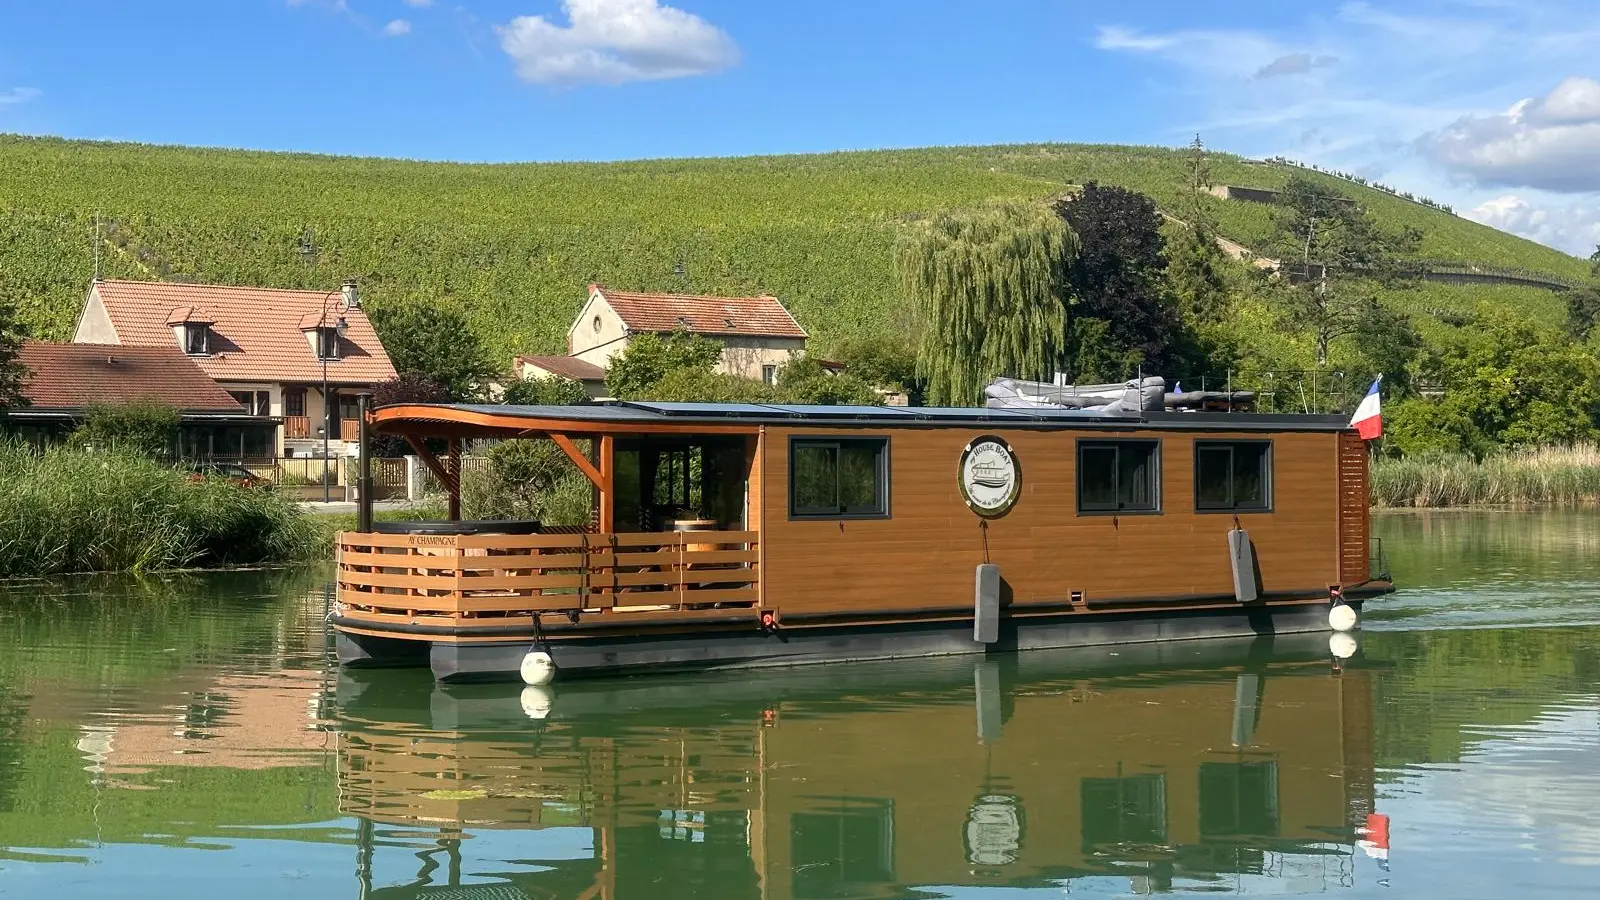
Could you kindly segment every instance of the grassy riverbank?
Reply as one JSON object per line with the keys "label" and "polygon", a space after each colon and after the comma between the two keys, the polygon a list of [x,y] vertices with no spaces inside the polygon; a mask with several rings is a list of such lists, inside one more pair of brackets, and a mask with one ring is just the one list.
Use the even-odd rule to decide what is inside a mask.
{"label": "grassy riverbank", "polygon": [[1435,455],[1376,460],[1371,468],[1370,483],[1371,502],[1374,507],[1452,507],[1525,504],[1576,504],[1600,502],[1600,445],[1578,445],[1570,447],[1539,448],[1496,455],[1477,461],[1465,455]]}
{"label": "grassy riverbank", "polygon": [[266,491],[242,489],[215,478],[192,483],[181,473],[147,458],[113,453],[88,453],[57,447],[41,454],[17,445],[0,443],[0,578],[91,571],[140,571],[285,562],[319,557],[324,547],[318,527],[290,501]]}

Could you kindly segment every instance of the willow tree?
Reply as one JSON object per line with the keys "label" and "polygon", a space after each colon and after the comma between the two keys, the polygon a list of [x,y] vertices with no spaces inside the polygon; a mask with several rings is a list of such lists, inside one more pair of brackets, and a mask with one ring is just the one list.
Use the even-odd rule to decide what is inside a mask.
{"label": "willow tree", "polygon": [[983,389],[995,375],[1047,381],[1053,374],[1064,343],[1066,267],[1077,251],[1077,240],[1063,220],[1044,204],[1007,203],[942,214],[910,225],[896,245],[895,262],[901,289],[917,306],[921,328],[916,374],[925,381],[928,401],[935,404],[969,404],[981,402]]}

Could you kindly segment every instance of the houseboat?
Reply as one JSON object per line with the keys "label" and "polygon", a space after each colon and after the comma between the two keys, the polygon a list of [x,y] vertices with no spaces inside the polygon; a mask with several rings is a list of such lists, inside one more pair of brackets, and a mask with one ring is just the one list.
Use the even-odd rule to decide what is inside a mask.
{"label": "houseboat", "polygon": [[[338,535],[336,628],[341,661],[348,666],[429,665],[441,681],[522,677],[530,683],[589,674],[776,665],[1129,643],[1352,628],[1364,601],[1393,590],[1368,536],[1367,448],[1342,417],[1144,410],[982,409],[616,402],[573,406],[390,405],[362,415],[365,430],[404,437],[449,494],[449,521],[373,524],[365,502],[357,530]],[[593,484],[591,520],[579,526],[520,521],[461,521],[461,459],[465,441],[511,439],[552,441]]]}

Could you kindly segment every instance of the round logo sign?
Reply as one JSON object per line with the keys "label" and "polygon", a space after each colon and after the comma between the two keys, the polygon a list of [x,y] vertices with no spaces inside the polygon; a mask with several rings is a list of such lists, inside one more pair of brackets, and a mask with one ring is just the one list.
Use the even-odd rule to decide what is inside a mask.
{"label": "round logo sign", "polygon": [[963,451],[959,472],[961,489],[968,505],[980,515],[988,517],[1003,515],[1013,506],[1020,492],[1020,469],[1012,449],[1001,437],[983,436],[969,443]]}

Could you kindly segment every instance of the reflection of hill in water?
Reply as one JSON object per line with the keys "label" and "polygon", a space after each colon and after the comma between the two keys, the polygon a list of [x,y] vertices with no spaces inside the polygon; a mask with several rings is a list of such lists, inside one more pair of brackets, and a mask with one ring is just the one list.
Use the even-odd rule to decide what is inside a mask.
{"label": "reflection of hill in water", "polygon": [[[501,686],[433,688],[424,678],[346,672],[339,685],[341,810],[365,817],[362,862],[380,896],[658,897],[663,895],[766,898],[897,897],[929,884],[1039,886],[1065,879],[1136,879],[1149,888],[1243,883],[1335,887],[1348,876],[1352,820],[1371,808],[1370,686],[1366,672],[1329,673],[1320,639],[1243,648],[1208,644],[1020,655],[989,662],[955,659],[684,679],[645,679],[556,686],[545,719],[530,722],[518,691]],[[396,841],[411,848],[404,856],[382,849]]]}

